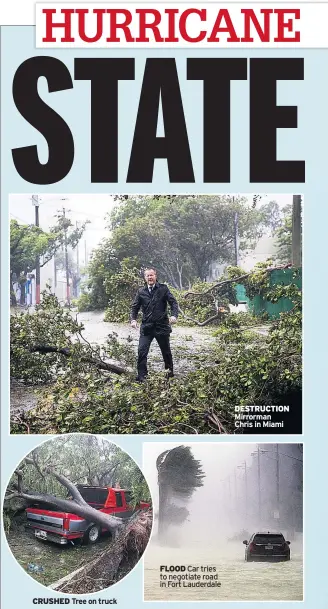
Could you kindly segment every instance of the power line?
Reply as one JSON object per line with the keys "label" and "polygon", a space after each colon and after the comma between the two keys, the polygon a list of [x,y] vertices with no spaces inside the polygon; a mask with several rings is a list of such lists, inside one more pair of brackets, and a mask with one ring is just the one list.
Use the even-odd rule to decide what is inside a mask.
{"label": "power line", "polygon": [[18,217],[11,213],[10,212],[10,216],[12,216],[12,217],[20,222],[24,223],[25,224],[33,224],[31,223],[30,223],[25,220],[22,220],[24,219]]}

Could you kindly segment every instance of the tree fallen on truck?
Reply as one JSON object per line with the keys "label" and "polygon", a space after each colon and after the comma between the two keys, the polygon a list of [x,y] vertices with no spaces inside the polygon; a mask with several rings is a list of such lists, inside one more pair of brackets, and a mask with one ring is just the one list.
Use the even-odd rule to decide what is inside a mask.
{"label": "tree fallen on truck", "polygon": [[[8,523],[8,515],[12,513],[11,508],[12,502],[17,512],[17,500],[21,502],[20,511],[31,506],[48,510],[56,510],[76,515],[89,522],[97,525],[111,534],[111,541],[108,546],[109,559],[104,560],[103,566],[100,558],[106,555],[107,550],[97,558],[98,573],[102,567],[104,582],[109,585],[119,579],[137,563],[148,542],[152,524],[152,515],[150,509],[145,512],[136,509],[132,517],[124,520],[116,516],[94,508],[84,499],[79,482],[92,481],[106,485],[119,481],[124,484],[128,483],[131,490],[132,503],[138,504],[142,495],[148,501],[151,496],[147,484],[139,468],[129,456],[116,446],[94,436],[82,435],[55,438],[35,449],[20,463],[13,474],[6,490],[4,504],[4,520]],[[108,569],[109,560],[113,561],[110,573]],[[94,591],[93,586],[85,591]]]}
{"label": "tree fallen on truck", "polygon": [[136,565],[146,549],[150,536],[152,525],[152,518],[150,510],[145,512],[138,512],[128,523],[111,544],[103,553],[90,563],[86,564],[68,577],[63,578],[50,587],[54,590],[71,594],[89,594],[103,589],[109,587],[124,577]]}

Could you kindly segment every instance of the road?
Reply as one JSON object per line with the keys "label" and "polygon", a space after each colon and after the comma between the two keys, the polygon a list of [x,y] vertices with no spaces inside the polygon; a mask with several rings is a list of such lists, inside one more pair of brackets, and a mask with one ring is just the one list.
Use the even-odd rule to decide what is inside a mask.
{"label": "road", "polygon": [[[170,338],[175,370],[177,375],[185,373],[199,367],[200,360],[203,358],[205,352],[209,350],[216,340],[212,337],[213,328],[187,327],[176,324],[174,327]],[[139,325],[136,330],[132,329],[128,323],[112,323],[104,321],[104,313],[100,312],[86,312],[78,314],[77,318],[84,326],[83,336],[91,343],[96,344],[104,344],[109,334],[116,333],[118,338],[123,342],[127,341],[134,349],[137,357],[137,352],[139,337]],[[149,370],[159,371],[163,370],[163,360],[157,342],[154,340],[151,346],[148,359],[148,366]]]}
{"label": "road", "polygon": [[[302,547],[300,543],[291,545],[291,560],[287,562],[274,563],[266,562],[254,562],[250,563],[244,561],[244,545],[235,543],[224,543],[220,549],[219,545],[202,544],[181,548],[165,548],[161,547],[151,540],[145,554],[145,560],[144,593],[146,601],[214,601],[245,601],[302,600],[303,596],[302,555]],[[218,581],[221,582],[221,587],[206,587],[196,588],[180,587],[168,588],[160,587],[160,565],[183,565],[198,568],[197,573],[201,573],[201,567],[215,567]]]}
{"label": "road", "polygon": [[[204,353],[210,349],[215,340],[212,335],[213,328],[186,327],[176,324],[171,335],[171,344],[176,375],[183,374],[199,367],[204,358]],[[123,343],[127,341],[134,348],[136,355],[139,337],[139,329],[133,330],[128,323],[112,323],[104,321],[104,312],[85,312],[77,314],[77,318],[84,326],[83,336],[92,344],[104,344],[109,334],[116,333],[118,337]],[[37,398],[34,387],[30,387],[14,382],[11,386],[11,411],[17,411],[22,409],[27,411],[36,406]],[[156,341],[153,341],[149,355],[149,370],[159,371],[163,370],[163,363],[160,351]]]}

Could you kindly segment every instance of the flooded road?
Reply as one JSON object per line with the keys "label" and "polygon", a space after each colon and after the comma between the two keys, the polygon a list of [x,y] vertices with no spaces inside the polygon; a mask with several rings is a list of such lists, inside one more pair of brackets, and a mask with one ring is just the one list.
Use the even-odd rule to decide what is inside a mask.
{"label": "flooded road", "polygon": [[[176,377],[198,368],[204,360],[204,354],[210,350],[215,340],[212,335],[213,328],[186,327],[175,324],[170,338]],[[72,311],[72,316],[85,326],[82,334],[87,341],[92,344],[103,345],[110,334],[115,333],[120,341],[124,344],[128,343],[133,349],[137,358],[140,324],[136,330],[132,329],[128,323],[113,323],[104,321],[104,312],[89,312],[77,313]],[[22,410],[28,411],[36,406],[38,398],[37,394],[40,387],[27,386],[16,382],[12,382],[10,391],[11,397],[11,409],[13,413]],[[156,341],[154,339],[149,353],[148,364],[149,371],[162,371],[164,367],[161,353]]]}
{"label": "flooded road", "polygon": [[21,384],[12,380],[10,390],[10,396],[11,408],[12,412],[19,411],[27,411],[33,409],[37,404],[37,396],[36,392],[35,387]]}
{"label": "flooded road", "polygon": [[[195,368],[197,359],[207,350],[211,347],[215,340],[212,335],[214,328],[187,327],[181,326],[177,323],[173,328],[172,334],[170,336],[171,345],[176,371],[185,372]],[[140,324],[136,330],[132,329],[128,323],[122,323],[104,322],[104,312],[85,312],[77,314],[77,320],[84,325],[83,336],[91,343],[104,344],[109,334],[116,333],[118,338],[123,341],[127,341],[135,350],[136,355],[138,346]],[[154,339],[149,354],[149,369],[160,370],[164,369],[161,354],[156,341]]]}
{"label": "flooded road", "polygon": [[[303,600],[302,549],[301,543],[291,546],[291,560],[287,562],[276,563],[262,562],[244,562],[244,546],[240,543],[224,543],[222,547],[206,546],[199,543],[189,547],[179,548],[160,547],[155,541],[151,541],[145,554],[144,563],[144,597],[146,601],[225,601],[243,600],[248,601],[299,600]],[[182,587],[183,581],[180,587],[169,588],[160,587],[160,565],[183,565],[197,567],[196,573],[201,573],[201,567],[215,567],[216,571],[210,571],[218,574],[217,581],[221,583],[221,587]]]}
{"label": "flooded road", "polygon": [[[175,375],[180,376],[206,365],[206,356],[210,354],[211,349],[216,340],[213,336],[214,327],[183,326],[178,323],[173,326],[170,339],[174,365]],[[131,328],[129,323],[104,322],[104,312],[95,311],[79,313],[72,311],[72,316],[85,326],[82,334],[87,341],[92,344],[103,345],[110,334],[115,333],[118,340],[124,344],[129,344],[135,352],[135,359],[134,368],[136,363],[140,326],[135,330]],[[11,387],[11,410],[17,412],[21,410],[28,411],[36,406],[38,399],[37,393],[40,388],[12,382]],[[164,369],[161,352],[155,339],[151,346],[148,359],[148,370],[158,372]],[[259,327],[256,331],[260,334],[268,331]]]}

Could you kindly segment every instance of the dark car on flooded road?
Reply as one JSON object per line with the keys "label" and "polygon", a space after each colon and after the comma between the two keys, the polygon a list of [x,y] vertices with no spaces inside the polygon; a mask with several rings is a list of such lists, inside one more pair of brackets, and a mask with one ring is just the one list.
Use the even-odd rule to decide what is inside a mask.
{"label": "dark car on flooded road", "polygon": [[266,561],[290,561],[290,542],[286,541],[282,533],[262,532],[257,532],[250,537],[249,541],[245,540],[242,543],[246,545],[245,552],[245,561],[251,561],[259,560]]}

